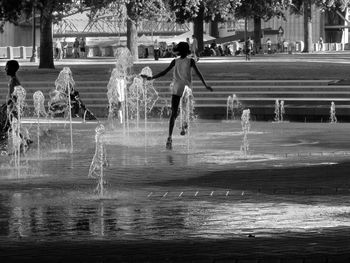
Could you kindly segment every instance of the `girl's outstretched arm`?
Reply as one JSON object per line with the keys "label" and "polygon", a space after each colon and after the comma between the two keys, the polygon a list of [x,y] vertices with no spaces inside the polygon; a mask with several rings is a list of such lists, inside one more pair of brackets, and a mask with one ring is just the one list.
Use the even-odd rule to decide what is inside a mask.
{"label": "girl's outstretched arm", "polygon": [[[175,60],[176,59],[172,60],[168,67],[166,69],[159,73],[151,77],[146,77],[148,81],[149,80],[150,80],[158,78],[167,74],[175,65]],[[146,76],[142,76],[140,77],[144,77]]]}
{"label": "girl's outstretched arm", "polygon": [[195,61],[193,60],[195,59],[191,59],[191,67],[193,67],[196,73],[202,82],[203,84],[208,90],[213,91],[212,87],[211,87],[208,85],[207,84],[198,68]]}

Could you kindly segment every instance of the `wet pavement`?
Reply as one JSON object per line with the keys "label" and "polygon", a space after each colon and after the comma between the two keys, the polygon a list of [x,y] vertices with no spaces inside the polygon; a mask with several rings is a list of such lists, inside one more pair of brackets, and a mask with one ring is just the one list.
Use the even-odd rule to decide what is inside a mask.
{"label": "wet pavement", "polygon": [[[348,123],[282,123],[252,122],[249,135],[249,154],[245,159],[240,151],[243,136],[240,121],[199,121],[191,126],[189,136],[180,136],[177,128],[173,139],[174,151],[164,150],[167,127],[167,121],[152,120],[147,125],[147,131],[141,126],[137,130],[132,124],[129,130],[109,129],[103,138],[109,165],[104,168],[106,193],[101,197],[94,194],[96,180],[86,177],[95,151],[95,123],[73,123],[74,152],[70,153],[68,125],[58,124],[42,125],[40,139],[41,150],[38,157],[36,141],[22,159],[20,176],[9,162],[12,156],[0,156],[0,257],[6,262],[38,260],[52,262],[154,262],[183,262],[187,261],[222,262],[283,262],[349,262],[333,260],[348,260],[350,244],[347,237],[350,229],[350,184],[348,178],[350,147],[347,137]],[[27,125],[35,140],[36,127]]]}

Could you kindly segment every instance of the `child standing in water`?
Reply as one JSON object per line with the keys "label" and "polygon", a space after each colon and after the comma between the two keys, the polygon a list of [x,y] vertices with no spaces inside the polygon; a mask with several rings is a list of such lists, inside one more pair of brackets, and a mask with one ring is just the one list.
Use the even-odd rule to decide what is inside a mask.
{"label": "child standing in water", "polygon": [[17,77],[16,74],[19,68],[19,63],[15,60],[9,60],[6,64],[5,69],[6,73],[10,78],[8,86],[9,86],[9,93],[8,93],[6,101],[7,101],[12,98],[12,95],[14,91],[14,87],[17,86],[21,85],[20,82]]}
{"label": "child standing in water", "polygon": [[9,60],[6,64],[5,68],[6,74],[10,77],[8,85],[9,88],[8,93],[6,96],[6,102],[1,106],[0,111],[0,142],[5,139],[7,138],[7,133],[10,128],[10,125],[9,112],[14,110],[14,103],[16,102],[16,98],[13,95],[14,90],[15,86],[17,86],[21,85],[16,75],[17,72],[19,68],[19,63],[15,60]]}
{"label": "child standing in water", "polygon": [[[214,90],[209,86],[208,86],[198,68],[194,59],[187,56],[191,53],[190,48],[188,43],[184,42],[180,42],[174,49],[175,53],[180,56],[180,57],[173,60],[167,68],[163,71],[157,74],[152,77],[147,77],[147,80],[155,79],[165,75],[173,68],[173,80],[171,86],[172,91],[171,108],[171,114],[169,122],[169,133],[166,144],[167,149],[172,149],[172,137],[173,129],[178,112],[179,104],[186,85],[191,89],[192,83],[192,68],[193,68],[205,87],[212,92]],[[182,132],[181,134],[183,135],[186,133]]]}

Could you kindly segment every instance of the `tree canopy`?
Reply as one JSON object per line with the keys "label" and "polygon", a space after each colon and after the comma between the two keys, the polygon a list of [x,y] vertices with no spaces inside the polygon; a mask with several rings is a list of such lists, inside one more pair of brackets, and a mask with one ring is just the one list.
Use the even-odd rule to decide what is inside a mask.
{"label": "tree canopy", "polygon": [[0,6],[0,19],[1,23],[0,28],[7,21],[16,24],[23,18],[30,18],[33,14],[34,9],[36,14],[40,16],[40,59],[39,68],[54,68],[52,44],[52,23],[59,21],[63,17],[77,12],[81,12],[85,6],[83,1],[75,0],[36,0],[32,1],[28,0],[2,0],[2,4]]}
{"label": "tree canopy", "polygon": [[226,20],[230,14],[233,14],[236,7],[240,5],[241,0],[168,0],[169,9],[174,13],[176,22],[182,23],[187,22],[194,22],[194,34],[198,40],[198,44],[199,50],[203,50],[203,21]]}

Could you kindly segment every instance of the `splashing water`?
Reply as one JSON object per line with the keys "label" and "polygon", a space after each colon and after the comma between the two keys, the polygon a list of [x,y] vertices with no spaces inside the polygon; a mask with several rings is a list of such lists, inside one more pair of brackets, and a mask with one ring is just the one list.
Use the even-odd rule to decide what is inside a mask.
{"label": "splashing water", "polygon": [[280,100],[276,99],[275,104],[275,109],[274,113],[275,113],[274,121],[277,122],[283,122],[284,120],[285,109],[284,104],[284,100],[278,101]]}
{"label": "splashing water", "polygon": [[133,81],[129,88],[129,93],[128,91],[129,97],[128,99],[129,103],[129,109],[130,117],[136,119],[136,127],[139,128],[140,111],[145,107],[141,107],[141,103],[143,95],[143,81],[141,77],[137,76],[136,76]]}
{"label": "splashing water", "polygon": [[127,77],[127,75],[131,75],[129,73],[130,70],[133,66],[134,62],[133,57],[129,49],[125,47],[120,47],[118,48],[117,48],[115,53],[116,63],[116,69],[123,74],[123,77]]}
{"label": "splashing water", "polygon": [[[143,92],[143,98],[142,102],[144,110],[145,130],[147,126],[147,113],[151,112],[154,106],[158,99],[159,98],[158,93],[155,89],[153,84],[153,80],[151,80],[143,79],[143,88],[142,86]],[[152,77],[152,70],[148,67],[144,67],[141,71],[140,75],[145,75],[148,77]]]}
{"label": "splashing water", "polygon": [[242,105],[239,101],[236,95],[236,94],[231,95],[233,96],[228,96],[227,101],[227,107],[226,116],[226,120],[232,120],[235,118],[235,114],[239,114],[240,113],[242,109]]}
{"label": "splashing water", "polygon": [[187,134],[187,149],[189,150],[190,122],[195,120],[196,118],[194,111],[195,107],[194,106],[195,102],[194,101],[194,97],[191,89],[187,86],[186,85],[183,94],[181,98],[179,107],[180,109],[180,127],[181,131],[180,134],[183,135]]}
{"label": "splashing water", "polygon": [[11,162],[13,162],[18,178],[20,175],[20,159],[21,147],[25,150],[26,142],[23,135],[21,137],[21,118],[23,114],[23,110],[25,105],[26,91],[22,86],[15,86],[14,89],[13,95],[15,99],[14,102],[14,107],[10,110],[8,114],[8,118],[11,123],[11,136],[12,140],[9,141],[12,142],[12,155],[13,157]]}
{"label": "splashing water", "polygon": [[33,95],[34,107],[34,111],[35,115],[39,118],[41,116],[47,117],[47,114],[45,109],[44,102],[45,99],[43,94],[42,91],[36,91]]}
{"label": "splashing water", "polygon": [[330,121],[331,123],[335,123],[337,122],[336,113],[335,104],[332,100],[330,110]]}
{"label": "splashing water", "polygon": [[134,61],[131,53],[128,48],[124,47],[118,47],[115,53],[116,62],[115,69],[119,78],[123,79],[125,83],[125,90],[124,98],[125,96],[125,101],[124,105],[122,105],[124,110],[122,110],[123,114],[122,119],[123,117],[123,126],[124,134],[126,129],[127,129],[129,135],[129,120],[128,91],[127,86],[131,81],[131,70],[133,66]]}
{"label": "splashing water", "polygon": [[123,76],[119,70],[115,68],[112,72],[109,82],[107,86],[107,94],[109,105],[108,121],[109,121],[112,127],[112,128],[116,128],[114,124],[116,119],[118,118],[120,123],[124,123],[125,113],[125,98],[126,86],[126,82]]}
{"label": "splashing water", "polygon": [[104,177],[104,172],[103,167],[108,164],[106,156],[106,151],[104,143],[102,139],[102,137],[105,133],[105,129],[104,125],[100,124],[100,125],[96,127],[95,132],[96,132],[95,136],[95,140],[96,144],[95,153],[90,166],[89,171],[88,177],[91,178],[97,179],[97,185],[94,192],[100,197],[103,197],[105,193],[104,186],[105,182]]}
{"label": "splashing water", "polygon": [[59,113],[65,112],[65,116],[69,118],[70,130],[70,137],[71,145],[70,152],[73,153],[73,137],[72,124],[71,101],[71,94],[74,89],[75,83],[73,78],[72,73],[69,67],[64,67],[60,73],[58,77],[55,82],[55,90],[50,93],[50,99],[48,103],[49,107],[49,112],[51,116]]}
{"label": "splashing water", "polygon": [[227,101],[227,105],[226,120],[233,119],[234,115],[233,117],[233,98],[230,96],[228,96]]}
{"label": "splashing water", "polygon": [[283,122],[284,120],[285,109],[284,105],[284,101],[283,99],[280,103],[280,121]]}
{"label": "splashing water", "polygon": [[36,115],[37,119],[37,146],[38,158],[40,155],[40,116],[48,117],[44,106],[44,101],[45,99],[43,94],[41,91],[37,91],[33,94],[34,108],[34,115]]}
{"label": "splashing water", "polygon": [[249,144],[247,136],[249,132],[250,128],[250,109],[246,109],[245,111],[244,109],[241,118],[241,123],[243,135],[242,145],[241,145],[240,149],[244,156],[244,158],[247,158],[247,154],[249,149]]}
{"label": "splashing water", "polygon": [[280,120],[280,106],[279,101],[277,98],[275,101],[275,108],[274,112],[275,114],[274,121],[279,122]]}

